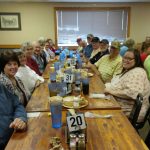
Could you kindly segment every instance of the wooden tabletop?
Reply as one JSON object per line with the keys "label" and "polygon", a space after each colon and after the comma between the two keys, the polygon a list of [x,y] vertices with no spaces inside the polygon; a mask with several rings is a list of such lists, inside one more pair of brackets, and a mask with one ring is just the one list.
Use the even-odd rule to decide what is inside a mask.
{"label": "wooden tabletop", "polygon": [[[33,93],[31,98],[26,108],[27,112],[38,111],[49,111],[49,104],[48,99],[49,95],[48,84],[48,79],[46,80],[45,78],[45,82],[38,87],[37,87]],[[113,97],[111,97],[111,100],[101,99],[99,99],[89,98],[89,96],[85,96],[85,97],[88,101],[89,102],[88,106],[87,106],[81,109],[91,110],[98,109],[121,109],[120,105],[119,105]],[[104,89],[104,85],[103,83],[98,76],[94,75],[94,76],[90,78],[89,89],[90,87],[90,93],[103,93]]]}
{"label": "wooden tabletop", "polygon": [[[94,118],[86,118],[87,126],[87,139],[86,150],[148,150],[144,143],[135,130],[131,125],[128,120],[120,110],[98,110],[94,111],[91,111],[98,114],[111,114],[114,116],[110,119]],[[50,138],[56,136],[60,137],[64,150],[68,150],[68,146],[65,141],[65,132],[66,120],[65,116],[66,116],[65,112],[63,112],[63,125],[60,129],[56,129],[52,128],[51,123],[51,116],[50,118],[46,112],[45,113],[41,113],[39,117],[35,118],[29,119],[28,124],[28,130],[25,132],[17,133],[19,132],[14,133],[11,138],[5,150],[48,150],[49,148],[49,144]]]}
{"label": "wooden tabletop", "polygon": [[52,66],[52,64],[51,63],[47,64],[47,65],[42,75],[43,78],[45,79],[49,79],[50,75],[50,66]]}

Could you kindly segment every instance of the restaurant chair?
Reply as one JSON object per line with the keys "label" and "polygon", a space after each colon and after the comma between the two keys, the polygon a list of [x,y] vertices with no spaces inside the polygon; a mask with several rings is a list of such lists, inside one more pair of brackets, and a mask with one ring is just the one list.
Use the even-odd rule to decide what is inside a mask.
{"label": "restaurant chair", "polygon": [[150,115],[150,96],[149,99],[149,107],[142,122],[137,122],[136,125],[136,130],[143,128],[147,120],[149,115]]}
{"label": "restaurant chair", "polygon": [[143,100],[143,96],[140,94],[138,94],[132,109],[131,114],[130,112],[129,120],[135,129],[136,129],[136,125],[138,120],[139,115],[142,105]]}
{"label": "restaurant chair", "polygon": [[150,111],[149,114],[147,118],[149,125],[149,131],[147,136],[145,140],[145,142],[149,149],[150,149]]}

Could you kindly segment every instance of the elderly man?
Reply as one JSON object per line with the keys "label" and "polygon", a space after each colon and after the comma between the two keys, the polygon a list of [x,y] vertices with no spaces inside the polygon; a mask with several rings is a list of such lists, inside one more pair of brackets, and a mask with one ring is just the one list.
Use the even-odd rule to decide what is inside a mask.
{"label": "elderly man", "polygon": [[91,54],[93,50],[93,48],[91,42],[94,36],[92,34],[88,34],[87,36],[87,40],[88,44],[86,48],[84,50],[84,52],[83,52],[86,58],[90,58]]}
{"label": "elderly man", "polygon": [[4,150],[5,147],[10,137],[13,132],[14,128],[16,130],[25,130],[27,126],[27,116],[25,110],[23,106],[19,101],[18,97],[12,94],[1,84],[0,85],[0,150]]}
{"label": "elderly man", "polygon": [[101,51],[100,46],[100,39],[97,37],[93,37],[92,41],[91,42],[93,50],[91,54],[90,59],[94,57],[97,53]]}
{"label": "elderly man", "polygon": [[122,69],[122,59],[120,55],[119,56],[120,43],[116,40],[111,43],[110,52],[110,54],[104,56],[98,61],[93,65],[90,63],[87,64],[87,67],[91,68],[97,75],[99,75],[103,82],[105,83],[110,81],[114,75],[121,73]]}
{"label": "elderly man", "polygon": [[[90,62],[93,64],[97,62],[101,57],[107,54],[109,54],[109,50],[108,49],[109,45],[109,41],[106,39],[102,39],[104,40],[100,41],[96,44],[95,45],[92,41],[93,50],[94,53],[95,49],[95,47],[97,52],[91,59],[90,57]],[[93,41],[95,40],[91,40]],[[96,46],[97,44],[97,48]]]}

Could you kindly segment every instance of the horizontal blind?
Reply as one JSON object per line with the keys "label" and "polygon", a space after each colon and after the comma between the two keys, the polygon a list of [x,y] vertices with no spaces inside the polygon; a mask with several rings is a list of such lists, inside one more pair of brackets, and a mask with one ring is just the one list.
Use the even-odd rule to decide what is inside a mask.
{"label": "horizontal blind", "polygon": [[97,36],[101,39],[105,38],[111,41],[115,39],[122,41],[127,37],[128,21],[128,10],[119,9],[117,10],[110,10],[88,11],[81,11],[77,10],[77,11],[60,10],[56,12],[57,20],[57,30],[58,36],[57,38],[58,42],[58,46],[72,46],[76,45],[76,41],[77,37],[81,37],[82,39],[86,39],[87,34],[91,33],[95,36]]}

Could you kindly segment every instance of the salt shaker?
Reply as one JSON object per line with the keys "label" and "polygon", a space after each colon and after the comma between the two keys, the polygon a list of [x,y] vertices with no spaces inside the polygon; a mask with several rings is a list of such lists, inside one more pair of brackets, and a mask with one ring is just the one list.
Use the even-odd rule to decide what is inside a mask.
{"label": "salt shaker", "polygon": [[79,134],[78,137],[78,150],[85,150],[86,149],[85,140],[85,134],[81,133],[83,134]]}
{"label": "salt shaker", "polygon": [[70,150],[76,150],[77,149],[76,136],[75,134],[70,134],[70,144],[69,142],[70,146],[69,144]]}

